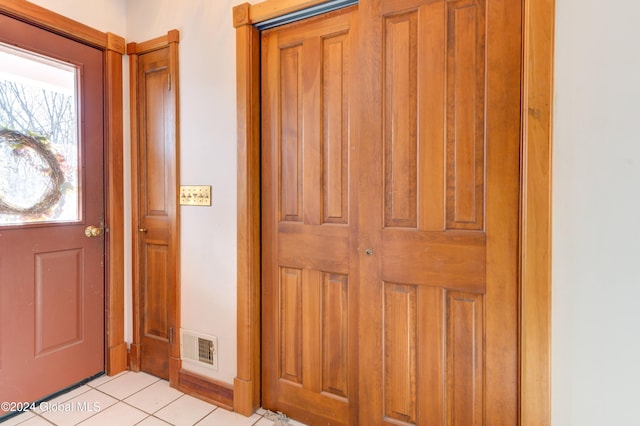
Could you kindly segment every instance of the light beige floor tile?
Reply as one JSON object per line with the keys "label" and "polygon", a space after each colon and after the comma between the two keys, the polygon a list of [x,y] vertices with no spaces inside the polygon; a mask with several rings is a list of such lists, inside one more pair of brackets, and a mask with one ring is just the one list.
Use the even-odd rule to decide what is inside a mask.
{"label": "light beige floor tile", "polygon": [[[18,425],[20,426],[51,426],[51,423],[41,417],[37,416],[35,416]],[[65,423],[61,423],[61,425],[66,425]],[[4,422],[3,425],[4,426]]]}
{"label": "light beige floor tile", "polygon": [[136,425],[139,426],[167,426],[171,424],[152,416],[149,416],[141,422]]}
{"label": "light beige floor tile", "polygon": [[147,387],[160,380],[159,378],[150,375],[142,372],[138,373],[128,372],[128,373],[107,382],[97,387],[97,389],[121,400]]}
{"label": "light beige floor tile", "polygon": [[228,411],[221,408],[210,414],[197,424],[199,426],[251,426],[260,419],[260,415],[254,414],[248,418],[240,414]]}
{"label": "light beige floor tile", "polygon": [[24,422],[29,419],[35,417],[34,413],[30,411],[29,411],[24,412],[24,413],[14,416],[7,420],[4,420],[4,422],[0,421],[0,423],[4,426],[13,426],[18,424]]}
{"label": "light beige floor tile", "polygon": [[170,387],[168,382],[164,380],[160,380],[125,399],[125,402],[150,414],[154,413],[180,397],[184,394],[176,389]]}
{"label": "light beige floor tile", "polygon": [[[43,406],[51,406],[54,404],[58,404],[63,403],[77,397],[78,396],[91,390],[92,388],[88,386],[83,385],[48,401],[43,403],[42,402]],[[33,410],[33,411],[38,414],[42,413],[42,408],[38,407]]]}
{"label": "light beige floor tile", "polygon": [[129,373],[130,372],[126,371],[124,372],[123,372],[113,376],[103,375],[87,383],[87,385],[91,387],[96,388],[105,383]]}
{"label": "light beige floor tile", "polygon": [[68,401],[57,403],[49,402],[42,403],[39,408],[42,412],[41,416],[55,424],[64,425],[74,425],[82,421],[115,404],[117,400],[105,394],[94,389],[92,389]]}
{"label": "light beige floor tile", "polygon": [[128,405],[123,402],[118,402],[118,403],[104,410],[84,421],[79,425],[84,426],[112,426],[116,425],[121,426],[131,426],[135,425],[149,415],[144,412]]}
{"label": "light beige floor tile", "polygon": [[184,395],[159,411],[155,413],[155,416],[177,426],[192,426],[212,412],[212,411],[218,407],[187,395]]}
{"label": "light beige floor tile", "polygon": [[255,426],[273,426],[274,422],[263,417],[256,423],[255,422]]}

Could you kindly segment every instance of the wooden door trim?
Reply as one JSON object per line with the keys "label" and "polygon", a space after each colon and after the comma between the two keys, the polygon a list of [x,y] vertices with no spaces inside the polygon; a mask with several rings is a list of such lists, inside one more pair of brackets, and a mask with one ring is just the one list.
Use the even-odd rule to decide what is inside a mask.
{"label": "wooden door trim", "polygon": [[[520,425],[547,425],[551,423],[550,389],[551,339],[551,158],[553,83],[553,59],[555,0],[523,0],[523,77],[521,203],[521,236],[520,240],[521,286]],[[233,23],[236,31],[237,113],[237,144],[238,154],[237,183],[238,187],[237,238],[238,279],[237,320],[237,375],[234,381],[234,409],[242,414],[249,415],[260,406],[260,305],[261,301],[260,252],[260,61],[259,31],[253,26],[259,22],[319,4],[325,0],[268,0],[254,5],[242,4],[233,8]]]}
{"label": "wooden door trim", "polygon": [[249,17],[252,23],[255,24],[301,10],[307,9],[329,1],[327,0],[268,0],[252,5],[249,10]]}
{"label": "wooden door trim", "polygon": [[127,345],[124,338],[124,240],[123,173],[123,101],[122,58],[125,51],[124,38],[111,33],[105,33],[24,0],[0,0],[0,13],[7,15],[102,50],[104,58],[104,138],[105,225],[108,231],[105,235],[106,262],[105,266],[106,330],[106,340],[105,367],[108,375],[115,375],[127,369]]}
{"label": "wooden door trim", "polygon": [[253,26],[249,16],[251,6],[246,3],[233,8],[234,25],[236,29],[237,126],[237,374],[234,380],[234,410],[249,417],[260,406],[261,394],[261,220],[260,134],[261,130],[260,109],[260,35],[258,30]]}
{"label": "wooden door trim", "polygon": [[[175,176],[174,188],[178,189],[180,172],[179,167],[179,124],[178,57],[178,45],[180,38],[179,30],[171,30],[165,35],[140,43],[128,43],[127,47],[130,63],[130,105],[131,155],[131,174],[133,182],[131,186],[132,214],[132,229],[134,234],[132,238],[132,254],[133,276],[132,288],[133,298],[133,339],[130,347],[129,366],[132,371],[140,371],[140,346],[141,342],[140,327],[141,323],[139,265],[138,267],[139,240],[137,236],[140,221],[138,203],[139,196],[138,187],[135,180],[139,172],[138,166],[139,158],[138,147],[140,143],[138,121],[139,106],[138,91],[138,73],[139,55],[165,48],[169,48],[169,67],[171,71],[171,100],[175,114],[174,131],[172,135],[176,155],[171,161]],[[175,309],[170,313],[169,324],[174,330],[169,359],[169,381],[172,387],[178,387],[180,379],[179,374],[181,368],[179,331],[180,327],[180,210],[177,196],[173,201],[175,214],[171,221],[171,230],[169,260],[174,266],[174,274],[171,278],[174,288]]]}
{"label": "wooden door trim", "polygon": [[552,175],[552,133],[554,54],[555,0],[523,0],[523,103],[521,111],[522,125],[521,160],[521,187],[520,290],[521,300],[520,323],[520,422],[522,426],[551,425],[551,299]]}
{"label": "wooden door trim", "polygon": [[[6,15],[15,17],[50,31],[103,50],[107,49],[108,41],[108,33],[104,33],[90,27],[25,0],[0,0],[0,12]],[[124,54],[124,40],[122,40],[121,53]]]}

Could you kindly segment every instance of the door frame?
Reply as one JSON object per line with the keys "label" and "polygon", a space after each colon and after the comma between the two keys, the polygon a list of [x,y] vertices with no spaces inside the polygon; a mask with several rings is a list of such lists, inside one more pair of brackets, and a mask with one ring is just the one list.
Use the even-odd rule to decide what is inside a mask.
{"label": "door frame", "polygon": [[24,0],[0,0],[0,13],[15,18],[101,50],[103,54],[104,68],[103,84],[104,96],[104,125],[105,239],[105,306],[106,310],[105,323],[105,370],[108,375],[115,375],[127,369],[127,345],[124,338],[124,224],[123,171],[123,102],[122,58],[125,51],[124,38],[112,33],[104,33],[66,17]]}
{"label": "door frame", "polygon": [[[523,44],[521,130],[520,284],[520,366],[519,413],[521,425],[550,425],[551,421],[551,187],[554,40],[555,0],[523,0]],[[260,405],[261,392],[260,309],[261,304],[260,179],[260,32],[255,25],[265,21],[327,2],[327,0],[267,0],[253,5],[246,3],[233,7],[233,24],[236,29],[237,125],[237,227],[237,375],[234,381],[234,410],[245,415],[251,415]]]}

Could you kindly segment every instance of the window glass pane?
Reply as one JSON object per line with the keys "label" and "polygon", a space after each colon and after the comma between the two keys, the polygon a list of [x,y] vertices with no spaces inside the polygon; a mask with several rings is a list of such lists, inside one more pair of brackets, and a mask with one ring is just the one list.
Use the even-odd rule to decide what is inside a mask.
{"label": "window glass pane", "polygon": [[11,47],[0,43],[0,225],[10,225],[39,222],[66,222],[79,220],[79,172],[78,125],[76,101],[76,68],[72,66]]}

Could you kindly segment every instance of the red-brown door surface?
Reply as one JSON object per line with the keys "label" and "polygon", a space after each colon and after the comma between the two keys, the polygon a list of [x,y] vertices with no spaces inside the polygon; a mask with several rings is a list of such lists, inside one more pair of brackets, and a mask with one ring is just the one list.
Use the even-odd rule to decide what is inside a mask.
{"label": "red-brown door surface", "polygon": [[13,402],[35,401],[104,371],[104,267],[103,204],[103,129],[102,52],[5,16],[0,16],[0,86],[0,401]]}

